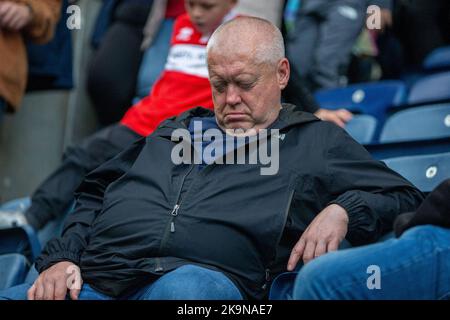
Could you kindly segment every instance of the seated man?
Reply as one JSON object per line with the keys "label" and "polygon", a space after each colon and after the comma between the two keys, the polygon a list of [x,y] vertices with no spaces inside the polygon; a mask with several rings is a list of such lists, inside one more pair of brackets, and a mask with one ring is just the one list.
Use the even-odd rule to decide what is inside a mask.
{"label": "seated man", "polygon": [[417,299],[450,299],[450,178],[439,185],[424,201],[416,212],[401,214],[396,220],[394,226],[398,238],[371,245],[328,254],[308,264],[298,275],[294,291],[294,298],[303,300],[320,299],[398,299],[402,300]]}
{"label": "seated man", "polygon": [[[86,174],[113,157],[140,138],[153,132],[160,123],[167,118],[178,115],[195,106],[201,106],[212,109],[213,105],[206,63],[206,44],[211,34],[222,22],[232,19],[235,15],[232,10],[238,0],[211,0],[205,9],[202,4],[204,0],[193,0],[186,2],[187,13],[180,16],[176,19],[171,40],[170,51],[164,71],[147,96],[130,108],[119,123],[105,128],[85,139],[81,144],[68,148],[63,155],[63,162],[39,187],[34,193],[31,200],[31,205],[25,213],[17,212],[0,212],[0,226],[9,226],[13,224],[29,224],[36,230],[42,229],[49,221],[63,216],[74,200],[74,192]],[[191,58],[185,59],[188,54]]]}
{"label": "seated man", "polygon": [[[0,226],[5,226],[29,224],[36,230],[42,229],[49,221],[63,217],[73,202],[74,191],[81,182],[86,174],[113,157],[136,140],[153,132],[162,121],[170,117],[178,115],[195,106],[202,106],[212,110],[213,106],[206,62],[206,44],[212,32],[223,22],[232,19],[235,15],[232,9],[238,0],[191,0],[186,2],[187,14],[182,15],[176,19],[172,36],[170,51],[164,71],[151,90],[150,94],[130,108],[119,124],[112,125],[94,134],[75,147],[70,147],[65,151],[62,164],[44,181],[34,193],[31,200],[31,205],[24,213],[20,212],[0,211]],[[303,105],[299,106],[304,110],[315,113],[319,118],[339,123],[337,115],[342,112],[321,109],[317,110],[310,98],[302,100]]]}
{"label": "seated man", "polygon": [[69,288],[71,299],[261,299],[266,297],[272,276],[285,270],[292,249],[302,233],[306,232],[304,257],[317,256],[336,249],[344,237],[355,245],[376,241],[391,225],[398,212],[413,210],[422,202],[422,194],[413,185],[378,161],[373,160],[365,149],[334,124],[321,121],[311,114],[296,110],[294,106],[280,104],[281,94],[289,79],[289,62],[285,57],[283,39],[279,30],[268,21],[256,18],[242,17],[223,24],[212,36],[207,49],[207,59],[215,112],[199,107],[162,123],[152,135],[138,141],[123,152],[89,174],[77,190],[76,208],[68,218],[62,236],[49,242],[35,263],[40,275],[33,285],[24,285],[10,289],[0,294],[4,298],[25,298],[28,289],[28,299],[64,299]]}

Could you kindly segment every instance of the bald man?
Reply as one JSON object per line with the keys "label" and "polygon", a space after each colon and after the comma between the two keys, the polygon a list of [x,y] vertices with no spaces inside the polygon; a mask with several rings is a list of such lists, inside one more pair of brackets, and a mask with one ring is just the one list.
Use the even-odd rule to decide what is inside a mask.
{"label": "bald man", "polygon": [[207,58],[215,112],[201,108],[192,109],[178,117],[167,120],[153,133],[89,174],[78,189],[76,209],[67,221],[62,237],[50,241],[35,264],[41,276],[32,284],[14,288],[0,295],[6,298],[19,297],[28,289],[28,299],[64,299],[68,288],[71,299],[262,299],[267,296],[272,277],[286,270],[292,270],[300,259],[305,262],[336,249],[344,238],[356,245],[375,241],[387,230],[397,213],[414,210],[422,199],[421,193],[410,183],[388,169],[383,163],[373,160],[365,150],[336,125],[321,121],[311,114],[297,111],[296,107],[280,103],[281,91],[289,80],[289,63],[284,54],[283,39],[279,30],[266,20],[241,17],[225,24],[213,34],[207,48]]}

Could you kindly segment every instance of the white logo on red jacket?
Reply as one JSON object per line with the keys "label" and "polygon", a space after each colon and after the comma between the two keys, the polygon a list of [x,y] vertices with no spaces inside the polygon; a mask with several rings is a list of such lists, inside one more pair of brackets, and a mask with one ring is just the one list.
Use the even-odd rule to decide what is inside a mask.
{"label": "white logo on red jacket", "polygon": [[182,27],[176,37],[176,40],[181,41],[189,41],[194,33],[194,31],[192,28],[188,27]]}

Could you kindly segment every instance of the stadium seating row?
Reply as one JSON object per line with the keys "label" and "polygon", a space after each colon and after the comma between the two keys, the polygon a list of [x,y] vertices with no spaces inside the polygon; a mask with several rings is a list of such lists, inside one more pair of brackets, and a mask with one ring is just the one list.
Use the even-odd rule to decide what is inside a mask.
{"label": "stadium seating row", "polygon": [[[378,120],[374,116],[368,115],[357,115],[347,124],[346,129],[349,134],[362,144],[388,143],[409,141],[437,139],[450,137],[450,103],[442,104],[428,105],[406,109],[395,113],[386,120],[383,127],[379,128]],[[377,137],[377,130],[382,131]]]}

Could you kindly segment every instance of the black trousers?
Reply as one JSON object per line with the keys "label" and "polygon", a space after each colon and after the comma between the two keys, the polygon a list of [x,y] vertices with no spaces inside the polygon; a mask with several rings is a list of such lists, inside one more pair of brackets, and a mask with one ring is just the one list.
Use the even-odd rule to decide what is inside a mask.
{"label": "black trousers", "polygon": [[45,224],[51,220],[62,216],[73,202],[74,198],[74,191],[82,181],[85,175],[116,155],[142,136],[124,126],[119,124],[114,124],[101,130],[82,141],[79,145],[67,148],[64,154],[62,163],[38,188],[32,196],[30,208],[26,211],[26,216],[30,224],[36,229],[41,229]]}
{"label": "black trousers", "polygon": [[137,1],[123,0],[119,4],[114,14],[113,22],[102,39],[99,47],[91,59],[87,74],[87,90],[94,105],[98,120],[102,126],[110,125],[120,120],[124,114],[132,104],[132,100],[135,96],[137,79],[143,53],[140,47],[143,36],[143,28],[146,22],[152,1],[146,0]]}

